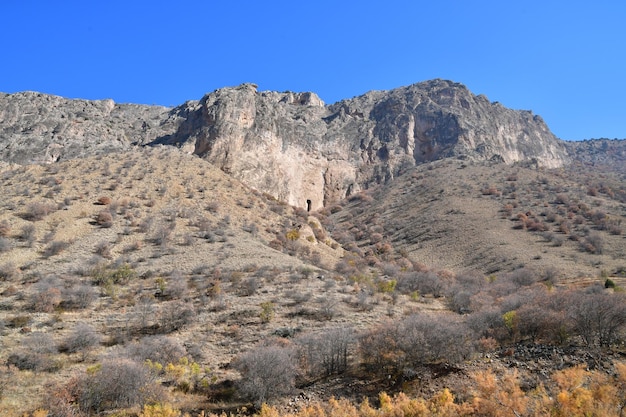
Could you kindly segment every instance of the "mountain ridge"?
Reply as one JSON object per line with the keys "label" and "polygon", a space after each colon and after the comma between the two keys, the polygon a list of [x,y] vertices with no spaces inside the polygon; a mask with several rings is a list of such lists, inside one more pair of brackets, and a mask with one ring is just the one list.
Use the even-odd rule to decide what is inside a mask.
{"label": "mountain ridge", "polygon": [[529,111],[511,110],[480,95],[475,95],[461,83],[437,79],[385,91],[372,91],[327,106],[315,93],[258,91],[254,83],[219,89],[173,108],[131,104],[117,104],[111,100],[73,100],[32,92],[0,95],[0,160],[19,163],[42,162],[46,163],[93,154],[124,150],[134,146],[171,145],[207,160],[246,184],[289,204],[314,210],[327,206],[373,185],[389,181],[410,167],[434,160],[450,157],[475,160],[491,160],[508,163],[525,162],[548,168],[563,166],[571,160],[564,143],[552,134],[542,118]]}

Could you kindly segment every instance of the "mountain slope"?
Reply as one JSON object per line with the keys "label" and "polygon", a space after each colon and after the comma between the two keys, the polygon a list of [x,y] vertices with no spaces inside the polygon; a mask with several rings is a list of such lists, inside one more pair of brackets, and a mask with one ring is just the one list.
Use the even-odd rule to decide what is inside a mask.
{"label": "mountain slope", "polygon": [[551,133],[541,118],[527,111],[514,111],[489,101],[483,96],[475,96],[461,84],[439,79],[383,92],[372,92],[327,107],[314,93],[260,92],[251,84],[217,90],[198,101],[190,101],[174,109],[147,106],[117,105],[109,100],[95,102],[65,99],[33,93],[0,96],[0,157],[5,161],[23,163],[32,161],[49,162],[113,150],[127,149],[133,145],[173,145],[200,156],[249,186],[295,206],[319,209],[377,183],[384,183],[416,164],[451,156],[475,160],[496,160],[506,162],[531,161],[540,166],[555,167],[565,164],[569,159],[563,144]]}

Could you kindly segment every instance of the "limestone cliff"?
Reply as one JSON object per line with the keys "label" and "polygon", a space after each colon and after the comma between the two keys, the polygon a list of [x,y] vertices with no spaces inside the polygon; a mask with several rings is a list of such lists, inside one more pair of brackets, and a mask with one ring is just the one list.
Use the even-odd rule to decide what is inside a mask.
{"label": "limestone cliff", "polygon": [[11,162],[53,162],[59,159],[78,157],[90,153],[124,149],[136,145],[171,145],[204,158],[250,186],[291,204],[316,209],[334,202],[373,184],[389,181],[411,166],[436,159],[450,157],[501,161],[507,163],[530,160],[540,166],[556,167],[568,162],[568,156],[562,142],[551,133],[541,118],[528,111],[516,111],[474,95],[464,85],[444,80],[433,80],[389,91],[375,91],[327,106],[313,93],[259,92],[254,84],[221,89],[172,109],[162,107],[114,104],[111,100],[97,101],[71,100],[35,93],[0,95],[0,159]]}

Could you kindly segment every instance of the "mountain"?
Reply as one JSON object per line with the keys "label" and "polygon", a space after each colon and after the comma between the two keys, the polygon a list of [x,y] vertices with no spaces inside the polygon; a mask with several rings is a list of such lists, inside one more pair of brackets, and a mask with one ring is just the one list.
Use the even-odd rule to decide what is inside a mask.
{"label": "mountain", "polygon": [[151,106],[117,104],[110,100],[95,101],[73,100],[31,92],[0,96],[0,158],[11,163],[50,162],[92,154],[128,149],[132,146],[172,145],[203,158],[249,186],[295,206],[316,210],[334,203],[374,184],[386,183],[411,167],[426,162],[448,157],[476,160],[491,160],[509,163],[526,161],[542,167],[553,168],[566,164],[570,159],[564,144],[551,133],[542,119],[528,111],[511,110],[480,95],[476,96],[461,84],[443,80],[432,80],[389,91],[375,91],[327,106],[314,93],[258,92],[254,84],[221,89],[206,95],[200,101],[189,101],[173,109]]}
{"label": "mountain", "polygon": [[389,411],[383,391],[399,402],[405,395],[432,401],[423,413],[454,413],[452,406],[487,415],[509,414],[513,408],[493,409],[493,380],[505,381],[497,398],[520,398],[551,416],[563,411],[561,381],[586,379],[590,384],[574,387],[575,393],[597,399],[599,409],[621,410],[620,396],[592,395],[625,386],[626,288],[626,141],[604,139],[570,143],[555,138],[537,115],[505,108],[450,81],[434,80],[389,91],[377,91],[327,106],[314,93],[260,92],[251,84],[221,89],[174,108],[67,99],[30,92],[0,96],[0,412],[1,416],[150,415],[249,415],[266,389],[271,405],[295,416],[325,410],[336,416],[364,399]]}

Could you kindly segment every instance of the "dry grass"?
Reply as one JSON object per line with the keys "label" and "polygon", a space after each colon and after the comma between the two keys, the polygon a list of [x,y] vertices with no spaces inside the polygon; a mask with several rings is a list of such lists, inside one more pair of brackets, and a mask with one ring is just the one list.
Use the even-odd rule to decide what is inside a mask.
{"label": "dry grass", "polygon": [[[204,161],[165,147],[62,162],[51,166],[10,167],[2,172],[0,223],[7,243],[0,256],[0,330],[2,334],[1,364],[19,348],[27,335],[34,332],[48,332],[60,347],[78,323],[88,323],[104,337],[103,343],[87,353],[56,353],[50,356],[59,370],[53,373],[11,369],[2,376],[7,383],[0,406],[3,415],[20,415],[41,405],[48,384],[66,380],[146,335],[168,332],[186,345],[189,353],[219,381],[238,378],[229,365],[234,356],[267,338],[342,327],[369,330],[388,317],[401,317],[420,310],[437,314],[447,310],[446,298],[393,292],[392,279],[408,270],[431,272],[443,280],[470,269],[486,275],[504,273],[523,266],[547,273],[555,270],[562,284],[594,284],[624,267],[625,252],[624,235],[595,229],[590,219],[571,227],[579,234],[587,227],[603,236],[603,254],[584,252],[579,243],[566,238],[559,247],[540,233],[516,228],[517,214],[558,209],[557,195],[603,210],[611,219],[625,219],[624,204],[600,191],[592,196],[565,172],[541,172],[521,167],[441,161],[416,168],[384,187],[368,191],[312,216],[251,190]],[[54,300],[51,312],[33,310],[34,293],[42,298],[50,287],[58,289],[62,300],[72,296],[72,303]],[[171,398],[188,408],[212,407],[206,396],[171,393]],[[180,326],[174,313],[186,309],[191,312]],[[76,293],[76,288],[95,290],[95,295]],[[617,285],[626,286],[626,278],[612,276]],[[271,304],[273,315],[261,314]],[[516,205],[505,216],[507,204]],[[341,393],[345,386],[332,388]]]}

